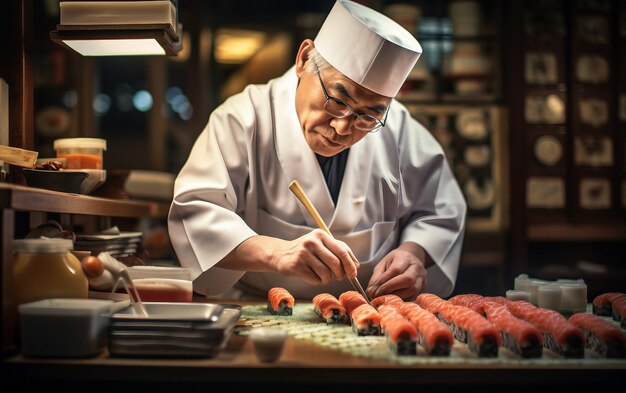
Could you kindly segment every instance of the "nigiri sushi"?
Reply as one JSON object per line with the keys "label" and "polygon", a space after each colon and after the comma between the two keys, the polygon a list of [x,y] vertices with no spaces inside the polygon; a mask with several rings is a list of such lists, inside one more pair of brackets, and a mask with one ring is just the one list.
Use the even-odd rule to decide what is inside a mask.
{"label": "nigiri sushi", "polygon": [[618,328],[598,315],[583,313],[576,313],[569,318],[569,321],[580,327],[584,332],[586,339],[586,348],[590,349],[607,358],[626,358],[626,335]]}
{"label": "nigiri sushi", "polygon": [[365,303],[354,309],[350,315],[351,322],[353,331],[360,336],[365,336],[374,335],[378,336],[382,334],[381,325],[381,315],[374,307],[369,304]]}
{"label": "nigiri sushi", "polygon": [[428,355],[435,356],[449,356],[452,347],[454,343],[454,338],[448,325],[438,319],[433,314],[412,302],[404,302],[400,308],[402,313],[417,329],[419,336],[419,344],[424,348]]}
{"label": "nigiri sushi", "polygon": [[544,347],[562,356],[569,358],[584,358],[585,338],[582,330],[557,311],[537,307],[532,304],[525,301],[513,301],[505,305],[514,316],[525,320],[534,325],[541,331],[544,342]]}
{"label": "nigiri sushi", "polygon": [[382,305],[379,309],[381,316],[381,325],[385,335],[387,344],[394,354],[399,355],[417,355],[417,349],[418,333],[415,326],[401,314],[397,308]]}
{"label": "nigiri sushi", "polygon": [[606,292],[608,293],[603,293],[595,297],[592,302],[592,312],[597,315],[604,316],[614,316],[613,308],[613,304],[621,301],[626,300],[626,293],[616,292]]}
{"label": "nigiri sushi", "polygon": [[479,357],[497,357],[501,339],[499,332],[492,323],[479,313],[467,307],[455,305],[440,298],[436,295],[428,293],[422,293],[415,298],[417,304],[431,312],[440,320],[449,326],[455,338],[460,341],[467,344],[469,349]]}
{"label": "nigiri sushi", "polygon": [[295,303],[294,297],[284,288],[278,287],[274,287],[269,290],[268,295],[268,299],[267,308],[270,314],[276,315],[287,316],[291,316],[293,312],[293,307]]}
{"label": "nigiri sushi", "polygon": [[348,321],[347,313],[345,307],[332,294],[326,293],[322,293],[315,296],[312,300],[314,307],[314,311],[329,324],[342,324]]}
{"label": "nigiri sushi", "polygon": [[338,299],[342,305],[346,308],[348,315],[351,315],[353,310],[359,306],[363,304],[368,304],[367,300],[357,291],[348,291],[341,293]]}
{"label": "nigiri sushi", "polygon": [[495,301],[486,300],[482,304],[487,319],[492,322],[499,331],[502,339],[503,346],[514,352],[524,358],[537,358],[542,356],[543,340],[540,330],[534,325],[522,319],[517,318],[511,314],[506,305],[499,304]]}

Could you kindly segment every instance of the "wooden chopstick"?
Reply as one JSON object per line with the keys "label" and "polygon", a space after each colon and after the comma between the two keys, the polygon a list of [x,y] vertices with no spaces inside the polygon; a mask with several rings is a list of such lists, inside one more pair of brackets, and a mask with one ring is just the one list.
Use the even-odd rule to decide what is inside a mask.
{"label": "wooden chopstick", "polygon": [[[324,230],[328,235],[333,236],[326,224],[296,179],[290,183],[289,188],[304,206],[320,229]],[[369,304],[371,302],[357,278],[349,279],[354,289],[362,295]],[[356,259],[352,258],[358,268],[360,264]]]}

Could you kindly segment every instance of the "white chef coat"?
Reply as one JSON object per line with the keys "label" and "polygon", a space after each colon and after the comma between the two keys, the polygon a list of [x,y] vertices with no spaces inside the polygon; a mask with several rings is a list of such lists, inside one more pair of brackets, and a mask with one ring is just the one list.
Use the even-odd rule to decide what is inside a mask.
{"label": "white chef coat", "polygon": [[440,146],[428,130],[411,117],[407,109],[394,99],[391,104],[385,128],[368,135],[351,147],[336,207],[334,205],[315,155],[306,142],[295,110],[296,74],[293,67],[282,76],[263,85],[250,85],[242,92],[229,98],[211,114],[208,124],[199,136],[175,182],[174,195],[168,218],[171,241],[181,265],[191,268],[196,292],[210,296],[226,293],[234,286],[249,294],[265,298],[269,289],[276,286],[284,287],[298,299],[309,299],[322,292],[338,294],[352,289],[347,279],[324,286],[316,286],[295,278],[289,278],[273,272],[247,272],[224,269],[215,265],[243,241],[257,234],[293,240],[318,227],[288,186],[293,179],[298,181],[336,238],[347,243],[361,263],[358,275],[361,284],[366,287],[375,265],[389,252],[405,241],[412,241],[422,246],[435,262],[428,271],[426,291],[446,296],[452,292],[457,274],[465,227],[466,203]]}

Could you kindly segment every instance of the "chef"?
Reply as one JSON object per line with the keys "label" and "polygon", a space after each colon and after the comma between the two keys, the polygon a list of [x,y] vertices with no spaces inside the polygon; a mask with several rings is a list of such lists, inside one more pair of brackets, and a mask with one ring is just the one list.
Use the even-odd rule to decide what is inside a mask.
{"label": "chef", "polygon": [[[173,200],[168,218],[171,241],[181,264],[192,269],[194,290],[200,294],[230,298],[265,298],[270,287],[285,287],[298,299],[309,299],[323,291],[338,295],[352,288],[348,279],[357,276],[370,297],[393,293],[411,301],[423,290],[447,297],[452,292],[456,280],[465,227],[466,204],[440,145],[395,97],[423,50],[414,37],[391,19],[356,2],[337,0],[315,39],[302,41],[293,67],[283,75],[263,85],[253,85],[226,100],[211,115],[176,180]],[[297,180],[331,231],[332,236],[319,229],[310,214],[289,189],[290,182]]]}

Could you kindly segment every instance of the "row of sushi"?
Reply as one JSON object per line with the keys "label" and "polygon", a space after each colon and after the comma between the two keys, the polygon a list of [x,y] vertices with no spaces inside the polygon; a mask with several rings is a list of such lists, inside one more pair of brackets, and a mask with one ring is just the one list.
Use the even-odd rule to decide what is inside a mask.
{"label": "row of sushi", "polygon": [[[406,302],[394,295],[386,295],[375,298],[369,304],[357,291],[346,291],[337,298],[325,292],[312,298],[315,312],[328,324],[350,324],[357,335],[384,335],[391,350],[398,355],[416,355],[418,343],[430,356],[448,356],[454,343],[454,339],[467,344],[468,348],[479,357],[497,357],[500,345],[525,358],[542,357],[544,347],[566,358],[582,358],[586,348],[608,358],[626,358],[626,336],[622,330],[602,317],[610,315],[624,325],[624,310],[626,302],[626,293],[609,293],[598,296],[593,303],[593,314],[577,313],[567,318],[557,311],[540,308],[526,301],[514,301],[501,296],[489,297],[473,294],[461,294],[445,300],[433,294],[425,293],[418,295],[414,302]],[[295,300],[284,288],[273,288],[268,295],[268,310],[273,314],[290,316]]]}

